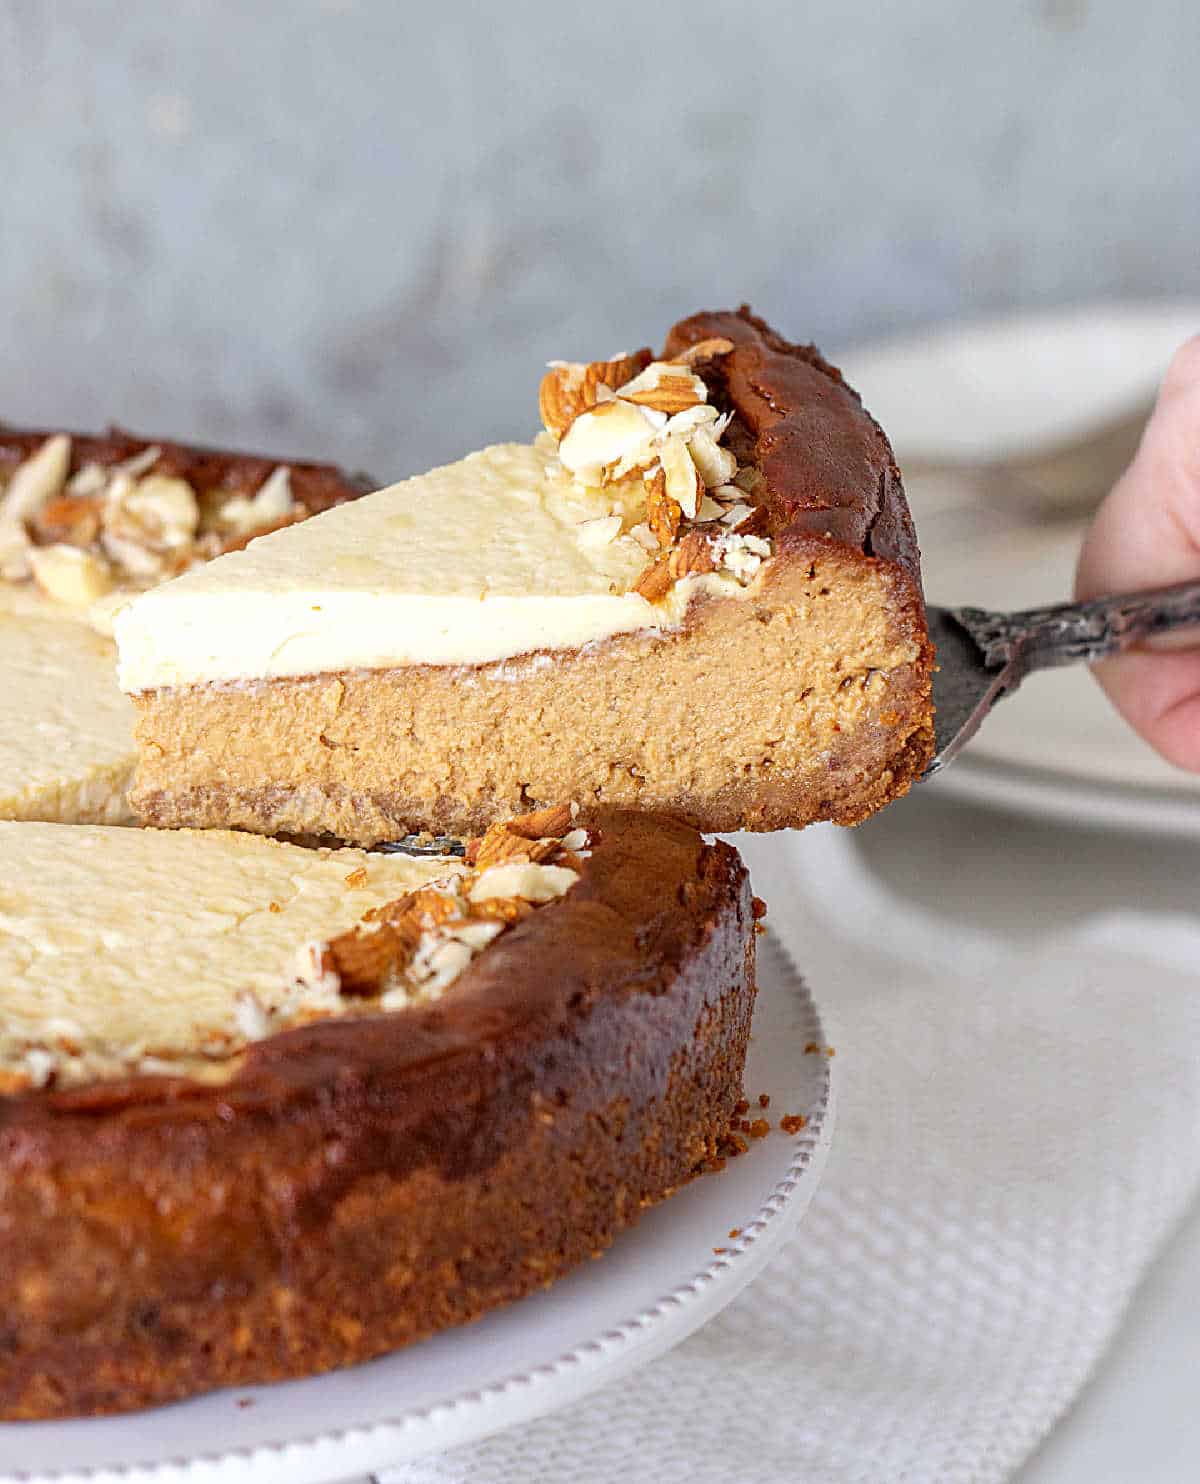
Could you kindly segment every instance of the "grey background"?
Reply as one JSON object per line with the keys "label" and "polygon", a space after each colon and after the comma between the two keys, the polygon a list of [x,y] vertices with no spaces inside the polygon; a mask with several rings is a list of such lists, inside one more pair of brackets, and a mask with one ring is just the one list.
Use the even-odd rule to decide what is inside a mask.
{"label": "grey background", "polygon": [[850,0],[816,5],[703,0],[390,4],[380,0],[179,0],[95,4],[0,0],[0,419],[90,426],[116,419],[136,428],[340,459],[390,479],[533,425],[533,386],[546,358],[600,355],[651,338],[688,310],[747,298],[793,336],[838,346],[894,328],[1006,307],[1200,292],[1200,6],[1196,0]]}

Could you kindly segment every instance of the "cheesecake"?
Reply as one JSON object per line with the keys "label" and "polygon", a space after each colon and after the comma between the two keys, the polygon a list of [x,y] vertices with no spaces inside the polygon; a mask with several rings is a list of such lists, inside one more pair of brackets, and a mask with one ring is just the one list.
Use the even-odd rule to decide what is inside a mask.
{"label": "cheesecake", "polygon": [[521,1298],[602,1250],[641,1213],[718,1158],[738,1108],[754,997],[755,903],[737,853],[686,826],[637,813],[557,807],[496,822],[456,857],[305,848],[244,833],[135,830],[38,822],[0,822],[0,1420],[117,1412],[221,1387],[303,1376],[367,1359]]}
{"label": "cheesecake", "polygon": [[117,824],[134,822],[126,799],[137,756],[133,740],[134,708],[116,684],[114,643],[70,613],[58,611],[37,593],[0,585],[0,693],[8,699],[0,718],[0,820],[26,819]]}
{"label": "cheesecake", "polygon": [[137,709],[138,767],[131,800],[143,822],[333,837],[365,845],[421,830],[475,833],[503,814],[565,798],[672,815],[706,831],[790,827],[824,819],[854,824],[906,790],[932,756],[931,661],[914,533],[889,442],[840,375],[810,346],[790,344],[745,309],[697,315],[673,327],[659,356],[645,350],[599,362],[551,364],[537,398],[545,430],[530,443],[497,445],[260,540],[141,596],[116,617],[121,685]]}
{"label": "cheesecake", "polygon": [[7,701],[0,727],[0,818],[68,822],[133,823],[126,797],[136,758],[133,707],[116,684],[111,624],[113,612],[133,595],[250,540],[364,492],[365,484],[325,465],[293,463],[140,438],[115,430],[101,437],[0,427],[0,691]]}

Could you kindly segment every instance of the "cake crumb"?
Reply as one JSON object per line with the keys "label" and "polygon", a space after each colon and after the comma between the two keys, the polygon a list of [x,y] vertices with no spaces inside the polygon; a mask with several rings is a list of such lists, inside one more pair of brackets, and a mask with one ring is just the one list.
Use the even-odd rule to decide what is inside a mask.
{"label": "cake crumb", "polygon": [[728,1249],[722,1246],[712,1247],[712,1252],[716,1255],[722,1255],[726,1253]]}
{"label": "cake crumb", "polygon": [[805,1045],[804,1052],[806,1055],[819,1053],[820,1049],[821,1049],[818,1043],[814,1041],[810,1041]]}
{"label": "cake crumb", "polygon": [[736,1227],[729,1229],[728,1235],[730,1239],[737,1239],[741,1234],[741,1229]]}
{"label": "cake crumb", "polygon": [[756,896],[752,898],[752,915],[756,922],[764,918],[767,913],[767,904],[761,899]]}
{"label": "cake crumb", "polygon": [[827,1046],[825,1049],[825,1054],[827,1058],[832,1058],[836,1056],[836,1049],[832,1046]]}
{"label": "cake crumb", "polygon": [[785,1134],[795,1134],[807,1126],[807,1118],[802,1114],[789,1114],[780,1119],[779,1127]]}
{"label": "cake crumb", "polygon": [[749,1104],[748,1100],[744,1098],[739,1099],[734,1109],[734,1115],[740,1117],[749,1111]]}
{"label": "cake crumb", "polygon": [[283,910],[282,906],[277,901],[270,901],[268,909],[271,914],[280,914]]}
{"label": "cake crumb", "polygon": [[237,1399],[236,1405],[240,1409],[247,1409],[254,1405],[254,1398],[250,1397],[242,1397]]}
{"label": "cake crumb", "polygon": [[760,1139],[766,1136],[770,1131],[771,1126],[768,1120],[760,1118],[755,1120],[749,1125],[748,1130],[751,1137],[755,1139]]}
{"label": "cake crumb", "polygon": [[767,1093],[760,1093],[758,1096],[758,1103],[761,1108],[766,1109],[770,1104],[770,1095]]}

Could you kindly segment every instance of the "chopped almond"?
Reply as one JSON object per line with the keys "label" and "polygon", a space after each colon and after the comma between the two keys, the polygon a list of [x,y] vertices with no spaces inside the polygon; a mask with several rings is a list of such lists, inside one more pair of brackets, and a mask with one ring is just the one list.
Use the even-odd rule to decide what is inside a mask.
{"label": "chopped almond", "polygon": [[672,358],[672,362],[692,367],[707,360],[715,359],[731,352],[734,348],[733,342],[723,337],[713,337],[695,343]]}
{"label": "chopped almond", "polygon": [[528,839],[535,840],[550,836],[559,838],[572,828],[573,820],[571,804],[563,803],[519,816],[515,816],[504,823],[510,833],[523,835]]}
{"label": "chopped almond", "polygon": [[666,362],[653,362],[637,376],[616,389],[620,399],[664,413],[670,416],[706,401],[707,391],[704,383],[690,368]]}
{"label": "chopped almond", "polygon": [[595,406],[601,395],[601,388],[611,391],[635,377],[651,361],[651,351],[646,348],[632,354],[590,363],[553,363],[542,380],[539,392],[539,409],[544,427],[557,438],[562,438],[579,415]]}
{"label": "chopped almond", "polygon": [[632,590],[648,601],[654,604],[665,597],[672,587],[674,579],[669,569],[670,553],[665,552],[657,558],[642,572]]}
{"label": "chopped almond", "polygon": [[99,496],[58,495],[47,501],[37,512],[30,523],[32,534],[39,544],[67,544],[83,548],[94,543],[100,532],[103,501]]}
{"label": "chopped almond", "polygon": [[662,548],[668,548],[675,542],[683,515],[680,505],[667,494],[666,475],[660,466],[645,480],[647,491],[647,524]]}

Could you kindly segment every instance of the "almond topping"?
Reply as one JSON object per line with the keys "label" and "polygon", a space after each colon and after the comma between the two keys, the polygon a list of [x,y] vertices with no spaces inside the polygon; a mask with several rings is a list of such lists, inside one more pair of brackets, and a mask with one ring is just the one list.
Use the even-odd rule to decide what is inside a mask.
{"label": "almond topping", "polygon": [[711,487],[725,484],[732,479],[737,470],[736,460],[730,451],[720,446],[710,431],[705,428],[697,428],[691,436],[689,443],[691,455],[706,485]]}
{"label": "almond topping", "polygon": [[296,511],[290,487],[290,471],[287,465],[279,465],[271,473],[252,497],[233,495],[221,505],[217,516],[221,526],[238,537],[245,537],[289,521]]}
{"label": "almond topping", "polygon": [[634,353],[592,363],[553,363],[542,380],[539,392],[539,410],[544,425],[549,432],[561,439],[579,415],[595,406],[599,399],[599,388],[604,387],[611,391],[636,376],[652,359],[648,348]]}
{"label": "almond topping", "polygon": [[665,479],[665,493],[677,504],[684,516],[690,519],[695,517],[704,491],[701,475],[685,443],[679,438],[667,438],[660,452],[660,460]]}
{"label": "almond topping", "polygon": [[[710,337],[663,361],[646,358],[632,378],[601,381],[598,367],[609,376],[615,362],[554,366],[555,376],[543,384],[547,428],[567,426],[557,445],[558,463],[550,470],[556,479],[565,470],[584,485],[622,485],[619,496],[620,520],[614,515],[584,522],[578,527],[580,544],[601,546],[624,531],[654,558],[638,577],[631,590],[650,603],[660,603],[680,578],[719,571],[745,586],[770,554],[770,509],[756,500],[764,480],[757,469],[740,470],[734,453],[721,445],[733,415],[708,403],[708,388],[696,368],[734,351],[735,343],[724,337]],[[490,844],[491,859],[514,847]],[[639,474],[644,492],[644,508],[632,479]],[[592,405],[577,413],[590,397]]]}
{"label": "almond topping", "polygon": [[408,918],[391,922],[372,932],[352,930],[326,944],[319,963],[321,977],[335,975],[339,993],[348,996],[373,996],[408,960],[419,942],[422,930],[417,916],[413,914]]}
{"label": "almond topping", "polygon": [[104,517],[106,530],[130,540],[139,541],[157,550],[167,550],[188,545],[196,533],[199,520],[199,510],[194,491],[186,481],[171,476],[150,474],[129,488],[120,489],[115,482]]}
{"label": "almond topping", "polygon": [[0,501],[0,515],[3,519],[23,522],[32,519],[47,501],[62,493],[69,467],[72,441],[65,433],[48,437],[36,451],[16,468]]}
{"label": "almond topping", "polygon": [[769,512],[766,506],[760,505],[754,507],[750,507],[740,520],[732,524],[735,534],[742,536],[754,535],[759,536],[764,535],[768,530],[770,521]]}
{"label": "almond topping", "polygon": [[571,804],[565,803],[513,817],[504,823],[509,832],[522,835],[532,840],[550,836],[560,837],[571,828],[576,811]]}
{"label": "almond topping", "polygon": [[[541,904],[560,898],[579,880],[583,867],[582,857],[563,848],[563,835],[580,851],[591,847],[592,835],[574,824],[575,805],[563,804],[494,824],[483,837],[467,844],[468,874],[428,885],[365,913],[359,925],[329,941],[306,944],[299,952],[290,1001],[270,1011],[275,1029],[337,1012],[337,996],[377,999],[385,1011],[437,995],[463,972],[473,957],[509,926],[525,919]],[[366,872],[360,869],[346,877],[349,884]]]}
{"label": "almond topping", "polygon": [[29,548],[28,559],[36,583],[48,596],[70,607],[86,607],[110,592],[115,585],[112,571],[107,562],[90,552],[67,543]]}
{"label": "almond topping", "polygon": [[[562,465],[572,474],[588,483],[601,484],[606,470],[630,458],[639,459],[643,448],[647,449],[656,429],[652,414],[626,401],[616,400],[601,403],[577,417],[560,443],[559,456]],[[653,462],[653,455],[647,451],[646,462]]]}
{"label": "almond topping", "polygon": [[618,399],[648,407],[668,415],[676,414],[706,401],[707,391],[704,382],[688,368],[665,362],[652,362],[643,372],[617,389]]}
{"label": "almond topping", "polygon": [[768,541],[754,535],[742,535],[736,533],[719,537],[718,552],[722,565],[743,583],[748,583],[754,578],[764,559],[771,555],[771,547]]}
{"label": "almond topping", "polygon": [[426,887],[409,893],[371,915],[371,921],[379,925],[373,929],[355,928],[330,941],[324,947],[320,962],[321,974],[335,974],[342,995],[371,996],[405,970],[430,923],[436,925],[462,913],[460,900],[449,892]]}
{"label": "almond topping", "polygon": [[697,428],[706,427],[715,428],[721,420],[718,410],[709,404],[701,403],[688,408],[669,417],[662,430],[662,436],[676,436],[687,440]]}
{"label": "almond topping", "polygon": [[725,509],[720,517],[721,523],[736,529],[749,515],[753,513],[753,508],[743,503],[739,503]]}
{"label": "almond topping", "polygon": [[712,337],[695,343],[672,358],[672,362],[692,367],[699,363],[729,354],[734,348],[733,342],[723,337]]}
{"label": "almond topping", "polygon": [[60,434],[46,439],[38,450],[17,467],[0,499],[0,576],[10,580],[21,580],[31,575],[28,557],[29,543],[26,525],[48,501],[61,493],[68,473],[72,443],[68,436]]}
{"label": "almond topping", "polygon": [[677,580],[688,575],[709,573],[715,570],[717,565],[712,542],[706,533],[699,531],[689,531],[670,554],[668,565],[671,575]]}
{"label": "almond topping", "polygon": [[647,523],[661,548],[671,547],[676,538],[682,517],[680,504],[667,494],[665,473],[661,466],[645,479],[647,491]]}
{"label": "almond topping", "polygon": [[491,827],[480,843],[473,862],[479,870],[513,859],[539,862],[558,852],[560,848],[557,840],[538,841],[510,832],[501,825]]}
{"label": "almond topping", "polygon": [[78,547],[85,547],[95,543],[100,531],[103,505],[103,500],[96,495],[85,496],[66,494],[56,496],[47,501],[34,516],[30,523],[34,537],[41,545],[64,543]]}
{"label": "almond topping", "polygon": [[634,585],[632,590],[651,603],[656,603],[667,595],[673,584],[673,578],[669,570],[670,553],[664,552],[644,570]]}
{"label": "almond topping", "polygon": [[523,920],[535,911],[534,903],[521,897],[498,896],[472,903],[472,911],[488,921],[494,921],[502,926],[514,924]]}
{"label": "almond topping", "polygon": [[519,897],[528,902],[537,903],[548,901],[563,894],[578,878],[578,874],[568,868],[515,860],[483,870],[469,888],[468,896],[473,905],[497,899]]}

